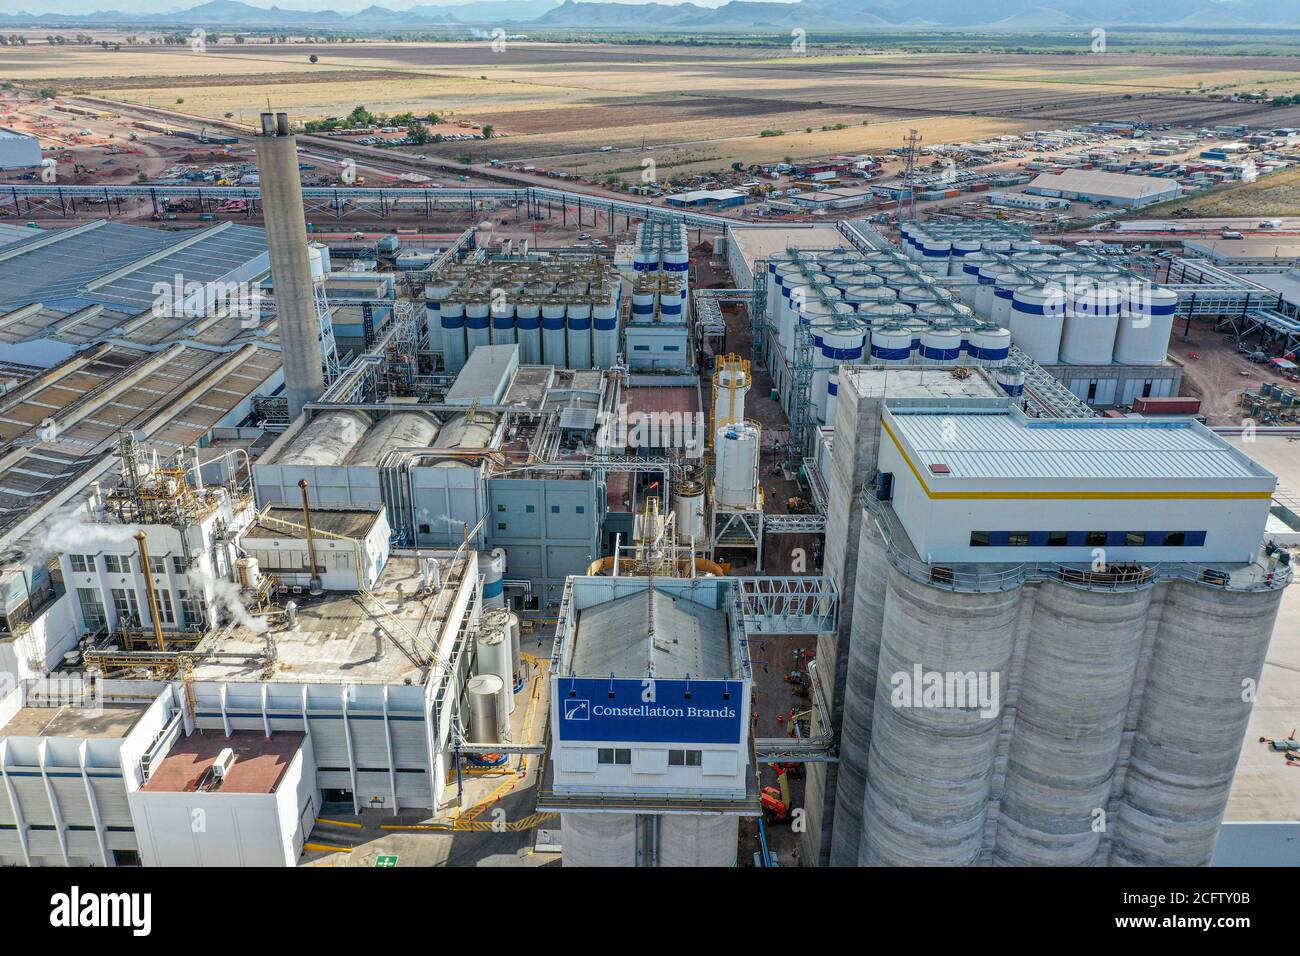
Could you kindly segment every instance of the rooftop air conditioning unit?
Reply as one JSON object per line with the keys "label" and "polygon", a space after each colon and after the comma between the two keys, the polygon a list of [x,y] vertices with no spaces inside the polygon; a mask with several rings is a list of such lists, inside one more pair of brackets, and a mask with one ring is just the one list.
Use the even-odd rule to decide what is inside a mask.
{"label": "rooftop air conditioning unit", "polygon": [[212,766],[213,777],[219,781],[223,781],[231,769],[235,760],[235,756],[232,748],[224,748],[218,755]]}

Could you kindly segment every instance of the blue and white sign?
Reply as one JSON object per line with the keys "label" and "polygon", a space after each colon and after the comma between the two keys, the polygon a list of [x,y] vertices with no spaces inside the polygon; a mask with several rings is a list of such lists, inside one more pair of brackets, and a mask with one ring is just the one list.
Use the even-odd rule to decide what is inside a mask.
{"label": "blue and white sign", "polygon": [[742,740],[743,681],[608,678],[604,679],[560,677],[556,683],[559,739],[566,741],[696,743],[736,744]]}

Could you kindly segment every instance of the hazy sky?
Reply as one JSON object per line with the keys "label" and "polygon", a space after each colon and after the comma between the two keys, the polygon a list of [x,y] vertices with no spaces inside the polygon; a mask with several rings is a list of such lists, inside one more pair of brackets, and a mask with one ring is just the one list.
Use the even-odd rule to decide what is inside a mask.
{"label": "hazy sky", "polygon": [[[11,6],[5,12],[52,13],[75,15],[90,13],[100,10],[116,10],[151,14],[190,9],[205,0],[116,0],[18,0]],[[443,6],[460,4],[467,0],[349,0],[262,0],[258,2],[242,1],[254,6],[268,8],[272,6],[295,10],[333,10],[345,13],[359,11],[373,4],[397,10],[404,10],[414,6]],[[719,7],[728,0],[689,0],[698,6]],[[672,3],[681,0],[616,0],[625,3],[665,2]]]}

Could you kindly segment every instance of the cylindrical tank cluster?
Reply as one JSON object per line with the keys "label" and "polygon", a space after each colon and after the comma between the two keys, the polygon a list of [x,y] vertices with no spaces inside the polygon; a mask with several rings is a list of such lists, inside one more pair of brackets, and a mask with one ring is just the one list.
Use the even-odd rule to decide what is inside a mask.
{"label": "cylindrical tank cluster", "polygon": [[461,370],[474,348],[483,345],[519,344],[521,364],[547,364],[578,369],[611,367],[617,359],[622,284],[616,271],[604,261],[576,262],[565,260],[495,260],[479,265],[451,264],[432,277],[426,287],[426,324],[433,349],[442,351],[444,368],[451,375]]}
{"label": "cylindrical tank cluster", "polygon": [[865,520],[856,547],[855,604],[846,670],[831,865],[1209,865],[1252,708],[1242,684],[1259,679],[1283,590],[1233,591],[1212,583],[1174,580],[1121,590],[1056,580],[954,587],[945,579],[920,578],[894,565],[875,522]]}
{"label": "cylindrical tank cluster", "polygon": [[1103,257],[1088,251],[1044,244],[1028,238],[999,237],[1001,226],[904,223],[900,229],[904,252],[929,274],[948,276],[959,301],[982,318],[1011,331],[1012,341],[1039,364],[1102,365],[1107,364],[1158,365],[1164,362],[1178,300],[1176,293],[1131,276]]}
{"label": "cylindrical tank cluster", "polygon": [[689,290],[689,244],[688,231],[684,225],[655,219],[642,223],[637,228],[633,257],[634,269],[632,323],[680,323],[686,321]]}
{"label": "cylindrical tank cluster", "polygon": [[477,659],[477,673],[481,675],[492,674],[501,679],[500,713],[507,716],[515,710],[514,690],[516,683],[516,670],[510,628],[510,612],[503,607],[486,607],[482,614],[476,639]]}
{"label": "cylindrical tank cluster", "polygon": [[918,270],[887,251],[869,253],[840,250],[831,252],[778,256],[768,261],[767,310],[783,354],[793,359],[800,325],[806,328],[811,339],[813,372],[809,395],[816,421],[833,426],[838,385],[837,369],[842,363],[863,361],[888,364],[970,364],[999,365],[1008,361],[1011,336],[1007,330],[977,319],[973,312],[974,293],[964,290],[963,281],[974,289],[975,275],[958,281],[936,271],[932,279],[918,276]]}

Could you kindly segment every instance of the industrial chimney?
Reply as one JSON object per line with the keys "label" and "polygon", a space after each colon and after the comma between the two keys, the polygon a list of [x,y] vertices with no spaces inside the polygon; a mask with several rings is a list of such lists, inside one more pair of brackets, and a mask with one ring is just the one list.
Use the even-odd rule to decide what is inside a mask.
{"label": "industrial chimney", "polygon": [[318,399],[324,390],[324,377],[295,137],[290,132],[287,113],[263,112],[261,116],[261,133],[256,139],[256,152],[278,322],[285,386],[291,421],[298,417],[304,405]]}

